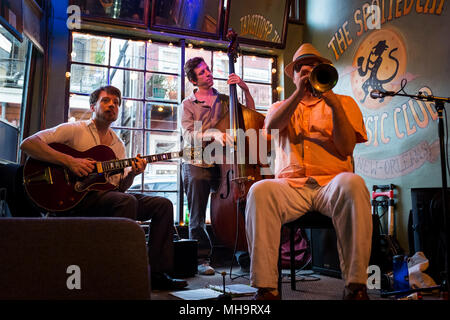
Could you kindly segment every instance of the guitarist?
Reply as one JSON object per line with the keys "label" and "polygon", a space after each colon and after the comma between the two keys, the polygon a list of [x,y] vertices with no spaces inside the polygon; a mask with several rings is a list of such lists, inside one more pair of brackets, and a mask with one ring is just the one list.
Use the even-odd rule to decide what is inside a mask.
{"label": "guitarist", "polygon": [[[107,181],[117,186],[116,190],[106,191],[92,191],[71,211],[65,214],[72,216],[100,216],[123,217],[143,221],[151,220],[148,248],[149,260],[151,267],[151,277],[152,289],[166,290],[180,289],[188,285],[186,281],[172,278],[168,275],[173,269],[173,205],[168,199],[140,194],[125,193],[132,183],[135,177],[145,171],[147,161],[138,156],[131,168],[125,169],[122,173],[111,176]],[[23,151],[33,158],[67,167],[76,175],[80,177],[86,176],[94,170],[94,160],[73,157],[55,150],[48,145],[52,143],[61,143],[82,152],[98,145],[106,145],[113,150],[118,159],[126,158],[125,146],[123,142],[110,127],[113,122],[117,120],[121,103],[121,91],[113,86],[104,86],[91,93],[89,101],[93,119],[60,124],[55,127],[38,132],[24,140],[20,146]]]}

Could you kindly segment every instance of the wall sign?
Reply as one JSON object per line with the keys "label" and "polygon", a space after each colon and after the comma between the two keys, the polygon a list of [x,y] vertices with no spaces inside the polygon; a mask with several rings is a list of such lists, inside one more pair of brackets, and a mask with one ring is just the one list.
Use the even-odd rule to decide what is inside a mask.
{"label": "wall sign", "polygon": [[196,36],[200,36],[219,39],[220,35],[220,29],[222,22],[223,0],[154,0],[152,8],[151,29],[163,31],[167,31],[180,34],[187,34]]}
{"label": "wall sign", "polygon": [[287,23],[287,18],[289,10],[289,0],[271,1],[273,0],[260,0],[256,2],[252,0],[229,0],[227,8],[225,30],[232,28],[238,35],[239,42],[244,43],[265,46],[281,48],[285,47]]}

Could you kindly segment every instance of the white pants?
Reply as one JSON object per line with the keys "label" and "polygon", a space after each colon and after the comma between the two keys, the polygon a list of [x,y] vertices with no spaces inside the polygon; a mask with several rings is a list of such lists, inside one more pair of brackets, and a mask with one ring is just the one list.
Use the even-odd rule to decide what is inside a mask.
{"label": "white pants", "polygon": [[366,284],[367,278],[367,269],[370,258],[372,231],[372,225],[370,195],[363,179],[355,174],[346,172],[338,175],[325,186],[319,186],[315,180],[309,179],[305,187],[300,189],[291,187],[285,179],[274,179],[262,180],[254,184],[250,189],[247,197],[246,212],[246,231],[249,250],[251,258],[251,285],[260,288],[277,288],[278,274],[277,266],[279,252],[281,225],[294,220],[311,210],[316,210],[327,216],[331,217],[336,233],[341,272],[346,285],[350,283],[357,283]]}

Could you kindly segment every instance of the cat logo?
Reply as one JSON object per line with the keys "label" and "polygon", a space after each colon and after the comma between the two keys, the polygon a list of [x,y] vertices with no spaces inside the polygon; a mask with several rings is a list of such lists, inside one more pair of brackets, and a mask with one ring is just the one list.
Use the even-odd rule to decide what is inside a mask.
{"label": "cat logo", "polygon": [[398,91],[401,86],[401,81],[406,70],[406,49],[403,40],[397,32],[387,29],[381,29],[372,32],[364,39],[356,52],[353,61],[353,67],[355,70],[351,76],[351,81],[354,97],[365,107],[371,109],[377,109],[382,107],[390,101],[393,97],[387,97],[380,99],[371,99],[370,94],[371,90],[390,91]]}

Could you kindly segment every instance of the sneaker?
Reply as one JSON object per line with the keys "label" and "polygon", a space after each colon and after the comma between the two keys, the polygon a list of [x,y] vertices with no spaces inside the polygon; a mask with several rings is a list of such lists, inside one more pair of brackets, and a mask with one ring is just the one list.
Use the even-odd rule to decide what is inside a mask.
{"label": "sneaker", "polygon": [[352,283],[350,284],[344,288],[343,300],[369,300],[369,299],[366,286],[363,284],[356,284]]}
{"label": "sneaker", "polygon": [[208,264],[207,263],[203,263],[203,264],[198,265],[198,274],[201,275],[213,275],[215,274],[215,270]]}
{"label": "sneaker", "polygon": [[258,290],[253,297],[252,301],[253,300],[281,300],[280,294],[279,294],[278,290],[269,288],[258,288]]}

